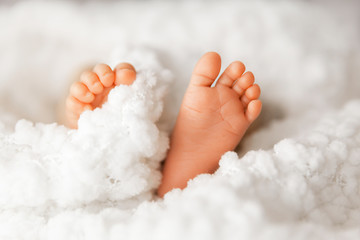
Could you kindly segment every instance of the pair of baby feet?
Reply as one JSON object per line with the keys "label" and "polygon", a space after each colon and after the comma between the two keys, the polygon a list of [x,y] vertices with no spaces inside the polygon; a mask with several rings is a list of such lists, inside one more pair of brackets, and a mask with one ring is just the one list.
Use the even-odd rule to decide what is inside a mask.
{"label": "pair of baby feet", "polygon": [[[259,86],[254,83],[254,75],[250,72],[245,72],[245,65],[238,61],[232,62],[221,75],[214,86],[212,86],[220,73],[221,65],[220,56],[214,52],[210,52],[203,55],[195,66],[188,88],[185,94],[171,138],[169,151],[163,167],[163,179],[158,191],[159,196],[163,196],[167,192],[174,188],[185,188],[188,180],[193,178],[202,173],[213,173],[218,167],[219,160],[225,152],[233,150],[241,139],[252,122],[257,118],[261,111],[260,90]],[[127,63],[121,63],[113,70],[105,64],[96,65],[93,71],[87,71],[82,74],[79,82],[75,82],[71,87],[69,96],[66,101],[66,109],[67,125],[72,128],[77,128],[77,122],[81,113],[85,110],[91,110],[100,106],[106,101],[109,91],[116,86],[122,84],[130,85],[136,79],[136,72],[133,66]]]}

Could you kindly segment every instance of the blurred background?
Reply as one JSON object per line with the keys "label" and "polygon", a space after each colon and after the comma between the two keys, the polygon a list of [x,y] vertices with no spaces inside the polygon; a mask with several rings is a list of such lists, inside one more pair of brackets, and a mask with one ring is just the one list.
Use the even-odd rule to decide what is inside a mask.
{"label": "blurred background", "polygon": [[264,109],[259,122],[268,127],[266,135],[274,139],[263,144],[269,146],[278,140],[302,130],[299,126],[311,125],[312,121],[332,109],[340,108],[349,100],[360,97],[360,10],[360,1],[295,0],[291,1],[174,1],[87,1],[83,0],[71,1],[34,1],[0,0],[0,120],[11,128],[18,118],[25,118],[33,121],[50,123],[58,120],[59,105],[63,102],[70,84],[78,78],[81,71],[88,67],[100,62],[111,64],[124,60],[125,55],[135,50],[145,49],[156,54],[165,68],[171,69],[175,79],[167,99],[165,113],[168,117],[169,125],[173,124],[193,67],[200,56],[207,51],[217,51],[222,55],[223,69],[234,60],[240,60],[256,75],[256,80],[261,86]]}
{"label": "blurred background", "polygon": [[[360,100],[360,1],[295,0],[291,1],[260,0],[220,1],[109,1],[34,1],[0,0],[0,161],[0,190],[11,194],[1,194],[0,234],[19,235],[19,239],[37,239],[32,235],[51,236],[55,239],[96,238],[93,236],[131,236],[124,239],[159,231],[161,237],[166,237],[167,230],[192,236],[197,230],[209,239],[222,235],[234,238],[233,228],[251,240],[263,236],[269,239],[296,238],[294,239],[329,238],[348,239],[359,235],[359,195],[356,191],[358,175],[359,157],[358,120],[350,114],[339,114],[346,104],[355,99]],[[24,118],[33,122],[48,123],[58,122],[63,112],[62,108],[71,83],[78,80],[82,71],[99,63],[106,63],[112,66],[128,59],[134,52],[139,56],[135,68],[157,56],[163,67],[171,71],[174,78],[167,97],[162,121],[171,129],[173,125],[193,68],[199,57],[207,51],[218,51],[222,58],[222,70],[234,60],[244,61],[248,71],[252,71],[262,90],[263,111],[236,151],[240,155],[250,153],[241,166],[230,158],[222,173],[208,184],[206,175],[193,185],[195,191],[182,194],[178,191],[162,204],[151,202],[131,211],[121,211],[132,206],[133,197],[115,212],[116,200],[122,193],[117,193],[117,188],[110,188],[115,195],[102,194],[87,206],[82,199],[92,199],[100,185],[96,183],[116,164],[105,160],[114,154],[122,153],[111,147],[112,134],[105,134],[97,139],[93,133],[82,132],[74,142],[66,130],[52,126],[32,128],[23,122],[15,137],[11,135],[18,119]],[[140,182],[145,181],[132,175],[131,160],[126,160],[120,167],[126,167],[126,176]],[[143,174],[150,174],[142,165],[148,160],[141,159],[141,164],[134,165]],[[89,135],[89,140],[78,150],[76,143]],[[92,146],[102,140],[105,144],[83,155]],[[268,150],[285,138],[273,151],[249,152],[258,149]],[[104,151],[105,163],[98,164],[93,160],[101,157]],[[82,207],[60,209],[71,202]],[[325,118],[321,130],[317,131],[317,122]],[[290,140],[301,134],[307,135],[300,141]],[[134,186],[115,180],[128,189]],[[126,153],[125,158],[133,159],[132,155]],[[97,205],[105,200],[107,205]],[[106,180],[113,183],[113,177]]]}

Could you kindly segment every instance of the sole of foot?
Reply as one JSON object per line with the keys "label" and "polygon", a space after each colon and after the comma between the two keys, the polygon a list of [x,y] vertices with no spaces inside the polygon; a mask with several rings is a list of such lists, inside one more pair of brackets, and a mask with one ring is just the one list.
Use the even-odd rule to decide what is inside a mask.
{"label": "sole of foot", "polygon": [[186,91],[174,129],[171,138],[171,144],[163,170],[163,178],[162,183],[158,191],[159,196],[163,196],[165,193],[174,188],[185,188],[189,180],[203,173],[213,173],[218,167],[218,163],[221,157],[225,152],[233,150],[239,142],[252,122],[258,117],[261,111],[262,104],[259,99],[260,93],[260,87],[254,83],[254,75],[250,72],[245,72],[245,67],[243,63],[239,61],[232,62],[224,71],[219,78],[214,86],[212,86],[216,80],[220,72],[221,66],[221,59],[218,53],[210,52],[203,55],[195,66],[188,88]]}

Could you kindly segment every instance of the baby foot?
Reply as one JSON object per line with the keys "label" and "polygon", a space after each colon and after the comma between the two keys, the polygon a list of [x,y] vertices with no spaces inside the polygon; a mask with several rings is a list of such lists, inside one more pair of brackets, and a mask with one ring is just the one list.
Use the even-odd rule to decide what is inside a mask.
{"label": "baby foot", "polygon": [[127,63],[119,63],[113,71],[108,65],[103,64],[99,64],[94,67],[93,71],[87,71],[83,72],[80,78],[80,81],[73,83],[70,89],[70,93],[66,100],[66,117],[67,121],[66,125],[71,128],[77,128],[77,123],[81,113],[86,110],[92,110],[98,107],[101,107],[104,102],[106,102],[108,95],[111,89],[120,84],[131,85],[136,77],[136,73],[134,67]]}
{"label": "baby foot", "polygon": [[182,188],[186,187],[187,181],[202,173],[213,173],[218,167],[218,161],[225,152],[233,150],[241,139],[249,126],[256,119],[260,113],[262,104],[258,99],[260,95],[260,89],[258,85],[254,84],[254,75],[250,72],[244,73],[245,67],[242,62],[236,61],[230,64],[222,74],[217,82],[215,87],[211,87],[220,72],[221,64],[220,56],[216,53],[210,52],[204,55],[197,64],[193,72],[189,86],[185,94],[177,120],[176,124],[171,137],[171,146],[164,166],[162,183],[157,193],[162,196],[171,189],[176,188]]}

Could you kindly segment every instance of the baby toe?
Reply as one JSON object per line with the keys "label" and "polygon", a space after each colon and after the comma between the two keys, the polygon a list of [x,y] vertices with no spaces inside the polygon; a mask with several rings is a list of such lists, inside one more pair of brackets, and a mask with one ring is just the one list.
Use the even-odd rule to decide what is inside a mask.
{"label": "baby toe", "polygon": [[247,119],[250,123],[254,121],[260,114],[262,106],[262,104],[260,100],[251,100],[248,105],[246,110],[245,115]]}
{"label": "baby toe", "polygon": [[69,111],[73,113],[74,115],[78,114],[78,115],[82,113],[83,111],[88,110],[92,110],[92,108],[90,104],[87,104],[79,101],[79,100],[72,96],[69,96],[66,100],[66,107],[67,111]]}
{"label": "baby toe", "polygon": [[261,92],[260,87],[256,84],[254,84],[254,85],[248,88],[245,92],[246,97],[251,100],[253,100],[259,98]]}
{"label": "baby toe", "polygon": [[79,126],[77,126],[77,121],[79,118],[79,116],[72,113],[73,112],[68,111],[65,113],[66,117],[66,125],[70,128],[75,129]]}
{"label": "baby toe", "polygon": [[193,71],[190,82],[191,85],[199,87],[211,87],[211,86],[214,82],[219,74],[221,67],[221,59],[219,54],[215,52],[206,52],[200,59],[197,63]]}
{"label": "baby toe", "polygon": [[132,64],[124,62],[123,63],[119,63],[115,68],[115,70],[127,69],[135,71],[135,69]]}
{"label": "baby toe", "polygon": [[252,72],[246,72],[237,80],[233,87],[234,90],[240,95],[242,95],[246,89],[253,85],[254,81],[254,76]]}
{"label": "baby toe", "polygon": [[232,87],[234,82],[239,78],[241,77],[245,70],[245,66],[242,62],[238,61],[234,61],[228,66],[220,77],[218,81],[218,84],[221,84],[230,87]]}
{"label": "baby toe", "polygon": [[131,64],[127,63],[121,63],[116,66],[115,71],[116,76],[115,79],[115,85],[117,85],[117,86],[121,84],[126,85],[131,85],[134,81],[136,78],[136,73],[135,69]]}
{"label": "baby toe", "polygon": [[85,84],[90,91],[94,94],[100,94],[103,90],[104,88],[97,74],[93,72],[89,71],[84,71],[86,72],[83,72],[80,78],[81,82]]}
{"label": "baby toe", "polygon": [[87,86],[80,82],[76,82],[74,83],[73,83],[70,89],[70,94],[77,99],[82,102],[86,103],[90,103],[93,101],[95,97],[93,93],[91,93],[87,87]]}
{"label": "baby toe", "polygon": [[115,80],[115,74],[109,66],[105,64],[97,64],[94,68],[94,73],[96,73],[100,81],[104,87],[108,87],[112,86]]}
{"label": "baby toe", "polygon": [[245,95],[245,94],[241,96],[241,101],[244,108],[245,110],[247,107],[247,106],[251,100]]}

